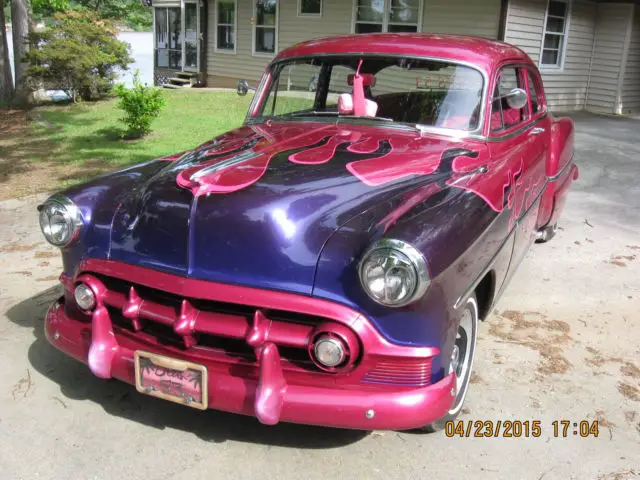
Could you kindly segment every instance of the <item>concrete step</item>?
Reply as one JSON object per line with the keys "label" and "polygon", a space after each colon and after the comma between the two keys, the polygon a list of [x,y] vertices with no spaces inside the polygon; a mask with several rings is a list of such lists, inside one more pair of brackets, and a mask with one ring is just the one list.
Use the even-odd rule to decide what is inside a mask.
{"label": "concrete step", "polygon": [[181,89],[182,87],[173,84],[165,83],[167,84],[162,84],[161,87],[165,89],[172,89],[170,90],[177,89]]}
{"label": "concrete step", "polygon": [[191,79],[177,78],[179,77],[171,77],[173,78],[169,78],[169,83],[180,86],[191,85],[192,82]]}
{"label": "concrete step", "polygon": [[190,80],[190,79],[194,79],[198,76],[197,75],[196,73],[188,72],[176,72],[176,77]]}

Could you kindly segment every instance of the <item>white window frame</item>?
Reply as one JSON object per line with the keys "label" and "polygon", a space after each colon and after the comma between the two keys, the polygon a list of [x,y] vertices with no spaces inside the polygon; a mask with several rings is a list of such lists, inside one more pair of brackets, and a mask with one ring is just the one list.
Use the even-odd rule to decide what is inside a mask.
{"label": "white window frame", "polygon": [[313,18],[320,18],[322,17],[323,7],[324,0],[320,0],[320,12],[318,13],[304,13],[301,11],[302,5],[302,0],[298,0],[297,3],[297,15],[298,17]]}
{"label": "white window frame", "polygon": [[[564,65],[566,56],[567,44],[570,28],[570,24],[572,9],[572,0],[549,0],[547,2],[543,27],[543,28],[538,65],[541,71],[562,72],[564,69]],[[562,33],[560,62],[557,64],[543,64],[542,61],[544,48],[544,44],[547,34],[554,35],[561,35],[556,32],[547,32],[547,23],[549,16],[549,8],[551,1],[555,1],[561,3],[567,3],[566,16],[564,24],[564,32]]]}
{"label": "white window frame", "polygon": [[[257,26],[257,4],[256,0],[252,0],[253,1],[252,44],[252,56],[261,57],[273,58],[278,52],[279,23],[279,16],[280,10],[279,6],[280,0],[276,0],[276,6],[275,23],[274,27],[268,26]],[[256,32],[257,28],[266,28],[275,28],[274,41],[274,53],[256,51]]]}
{"label": "white window frame", "polygon": [[419,0],[418,13],[418,20],[417,24],[409,24],[405,23],[389,22],[389,13],[391,6],[391,0],[384,0],[384,13],[382,22],[363,21],[357,22],[357,8],[358,0],[353,0],[352,9],[351,34],[355,34],[356,27],[356,23],[376,25],[382,25],[382,32],[388,32],[388,25],[416,25],[417,28],[416,33],[420,33],[422,29],[424,0]]}
{"label": "white window frame", "polygon": [[[214,50],[216,53],[229,54],[236,54],[237,50],[238,36],[238,31],[237,27],[238,23],[238,0],[232,0],[234,4],[234,24],[219,23],[219,11],[218,6],[220,2],[216,0],[214,4],[215,11],[214,14]],[[229,26],[233,27],[234,35],[234,49],[223,48],[218,47],[218,26]]]}
{"label": "white window frame", "polygon": [[[167,3],[153,7],[152,16],[153,40],[153,59],[154,69],[165,69],[173,71],[177,71],[178,67],[182,72],[184,64],[184,38],[183,41],[183,46],[181,46],[181,58],[179,67],[163,66],[157,66],[157,33],[156,28],[157,24],[156,17],[157,9],[166,10],[166,22],[167,32],[169,32],[169,9],[179,9],[181,18],[180,22],[181,36],[184,31],[184,5],[179,2],[173,3],[172,1]],[[166,51],[172,50],[177,51],[176,49],[169,49],[167,45]]]}

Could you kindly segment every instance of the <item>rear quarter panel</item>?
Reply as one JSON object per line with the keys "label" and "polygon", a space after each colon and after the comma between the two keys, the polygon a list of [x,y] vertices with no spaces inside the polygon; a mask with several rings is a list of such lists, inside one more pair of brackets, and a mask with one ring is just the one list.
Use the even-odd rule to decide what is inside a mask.
{"label": "rear quarter panel", "polygon": [[573,166],[574,158],[574,146],[575,128],[573,120],[568,117],[552,117],[549,153],[546,166],[546,174],[548,182],[542,198],[536,227],[541,228],[556,221],[562,210],[572,180],[577,178],[577,169]]}

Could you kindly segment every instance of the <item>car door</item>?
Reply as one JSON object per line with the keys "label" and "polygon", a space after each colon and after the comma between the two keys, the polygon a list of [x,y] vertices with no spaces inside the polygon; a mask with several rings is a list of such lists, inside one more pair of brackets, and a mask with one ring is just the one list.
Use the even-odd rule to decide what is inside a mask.
{"label": "car door", "polygon": [[[529,73],[525,65],[505,65],[497,72],[491,110],[489,140],[488,144],[492,167],[501,176],[505,186],[504,192],[503,215],[508,216],[508,234],[515,236],[513,250],[509,270],[511,274],[535,239],[537,217],[540,195],[544,187],[545,178],[545,167],[549,130],[547,123],[530,97],[528,81]],[[516,87],[527,92],[527,103],[521,108],[511,108],[507,99]]]}

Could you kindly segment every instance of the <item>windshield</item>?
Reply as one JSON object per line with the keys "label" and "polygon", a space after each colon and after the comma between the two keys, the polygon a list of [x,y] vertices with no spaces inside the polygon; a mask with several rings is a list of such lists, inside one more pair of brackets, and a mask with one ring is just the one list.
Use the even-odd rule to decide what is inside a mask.
{"label": "windshield", "polygon": [[[267,91],[253,118],[313,118],[340,117],[399,122],[416,125],[471,131],[478,127],[482,101],[483,79],[481,73],[473,68],[450,62],[402,57],[368,56],[353,55],[349,56],[327,56],[295,59],[277,63],[272,67],[271,80],[266,86]],[[360,81],[363,85],[365,110],[358,110],[355,87]]]}

